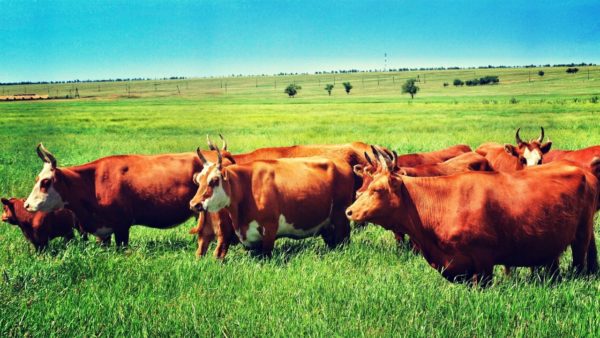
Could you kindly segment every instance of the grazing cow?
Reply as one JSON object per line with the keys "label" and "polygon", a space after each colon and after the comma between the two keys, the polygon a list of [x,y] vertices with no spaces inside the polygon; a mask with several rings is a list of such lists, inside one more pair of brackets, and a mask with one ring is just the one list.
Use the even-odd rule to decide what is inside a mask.
{"label": "grazing cow", "polygon": [[[367,164],[364,153],[370,148],[367,144],[360,142],[354,142],[349,144],[333,145],[305,145],[285,147],[281,147],[261,148],[245,154],[231,155],[227,150],[226,142],[224,142],[221,151],[224,158],[226,153],[230,155],[230,163],[244,164],[259,160],[273,160],[283,158],[309,157],[316,156],[341,161],[347,163],[350,167],[357,164]],[[197,227],[190,230],[190,234],[198,234],[198,248],[195,256],[200,257],[206,254],[209,243],[216,238],[217,244],[214,254],[216,258],[223,259],[226,255],[230,244],[237,243],[238,239],[233,230],[229,213],[224,209],[216,213],[211,213],[201,212]],[[361,178],[356,176],[353,183],[354,191],[361,185]],[[209,148],[217,151],[217,147],[207,138]],[[224,161],[223,166],[228,165]]]}
{"label": "grazing cow", "polygon": [[526,142],[521,139],[519,135],[520,128],[517,129],[515,137],[517,146],[509,144],[502,145],[491,142],[480,145],[475,151],[485,157],[494,171],[514,171],[521,170],[525,167],[542,164],[544,154],[550,150],[552,143],[550,140],[542,144],[544,136],[544,130],[541,126],[541,134],[537,139]]}
{"label": "grazing cow", "polygon": [[29,213],[24,207],[25,199],[9,198],[11,199],[2,198],[1,201],[3,205],[2,221],[8,223],[18,226],[27,240],[32,243],[37,250],[40,251],[47,247],[49,240],[59,237],[64,237],[66,241],[73,239],[73,227],[81,232],[79,224],[75,216],[71,211],[64,209],[57,210],[49,213],[41,212]]}
{"label": "grazing cow", "polygon": [[[40,144],[37,148],[37,152],[44,164],[31,193],[25,202],[25,207],[29,212],[43,211],[48,212],[64,207],[74,212],[86,232],[93,233],[106,244],[110,242],[111,234],[115,234],[117,246],[128,245],[130,227],[136,223],[156,228],[169,228],[182,223],[193,215],[188,206],[189,200],[195,195],[196,186],[191,182],[193,174],[202,168],[195,153],[152,155],[122,155],[105,157],[89,163],[78,166],[59,168],[55,157]],[[215,152],[206,152],[205,157],[216,158]]]}
{"label": "grazing cow", "polygon": [[551,164],[514,172],[473,172],[441,177],[416,178],[399,175],[394,164],[385,163],[368,188],[345,212],[351,220],[373,222],[397,233],[407,233],[420,249],[425,259],[448,280],[471,280],[485,285],[491,280],[494,265],[500,264],[507,266],[546,266],[552,274],[559,274],[559,257],[570,244],[573,254],[573,266],[578,273],[586,270],[591,273],[598,270],[596,249],[593,230],[593,219],[598,201],[597,178],[588,171],[568,162],[557,162]]}
{"label": "grazing cow", "polygon": [[226,209],[230,216],[233,229],[245,247],[260,249],[264,255],[270,255],[276,238],[283,237],[300,238],[321,235],[328,246],[334,247],[348,240],[350,232],[349,223],[344,214],[345,208],[352,202],[354,191],[354,178],[351,167],[344,161],[316,157],[272,160],[262,160],[224,167],[219,154],[217,163],[209,162],[198,148],[198,156],[203,164],[203,171],[193,176],[199,190],[189,204],[191,209],[199,212],[206,211],[213,213]]}
{"label": "grazing cow", "polygon": [[413,167],[418,165],[433,164],[443,162],[460,155],[464,153],[472,152],[472,149],[468,145],[464,145],[456,145],[443,149],[435,151],[430,152],[416,153],[406,154],[398,156],[397,162],[398,166],[403,167]]}

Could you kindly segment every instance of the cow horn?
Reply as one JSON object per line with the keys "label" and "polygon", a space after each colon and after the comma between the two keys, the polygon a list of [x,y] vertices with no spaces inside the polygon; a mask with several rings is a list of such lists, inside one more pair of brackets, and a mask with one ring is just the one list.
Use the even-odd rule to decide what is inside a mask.
{"label": "cow horn", "polygon": [[219,137],[220,137],[223,143],[222,145],[222,149],[223,151],[227,151],[227,142],[224,137],[223,137],[221,133],[219,133]]}
{"label": "cow horn", "polygon": [[213,151],[216,150],[216,148],[210,139],[209,135],[207,133],[207,143],[210,151],[211,150]]}
{"label": "cow horn", "polygon": [[539,127],[541,128],[541,133],[538,139],[537,140],[540,144],[543,140],[544,136],[544,129],[543,127]]}
{"label": "cow horn", "polygon": [[39,143],[36,149],[38,155],[44,162],[49,163],[51,164],[53,168],[57,168],[56,167],[57,162],[53,154],[48,151],[43,145],[42,143]]}
{"label": "cow horn", "polygon": [[369,156],[367,152],[364,152],[364,155],[366,160],[369,164],[369,165],[373,166],[373,162],[372,162],[370,157]]}
{"label": "cow horn", "polygon": [[222,167],[222,155],[219,149],[217,148],[216,147],[217,158],[218,156],[217,168],[220,170]]}
{"label": "cow horn", "polygon": [[203,165],[209,162],[208,161],[206,158],[205,158],[200,149],[200,147],[198,147],[196,151],[199,158]]}
{"label": "cow horn", "polygon": [[526,142],[523,142],[519,135],[520,128],[518,128],[516,132],[515,138],[516,140],[517,145],[521,145],[522,144]]}
{"label": "cow horn", "polygon": [[392,163],[392,156],[391,156],[387,153],[388,151],[387,149],[383,149],[378,146],[376,146],[377,152],[382,160],[384,161],[379,161],[382,162],[382,165],[385,165],[387,169],[392,170],[394,167],[394,163]]}

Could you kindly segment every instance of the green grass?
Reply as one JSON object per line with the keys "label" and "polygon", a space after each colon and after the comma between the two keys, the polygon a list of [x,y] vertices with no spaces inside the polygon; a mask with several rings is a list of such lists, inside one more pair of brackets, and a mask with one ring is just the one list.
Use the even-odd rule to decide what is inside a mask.
{"label": "green grass", "polygon": [[[321,336],[392,335],[415,336],[600,336],[600,280],[566,276],[563,282],[551,285],[530,277],[525,268],[509,278],[497,268],[493,287],[483,290],[448,283],[421,258],[395,245],[392,234],[374,226],[353,233],[351,244],[340,250],[328,250],[320,239],[278,240],[272,260],[255,258],[239,246],[232,248],[225,264],[210,258],[195,260],[195,239],[187,233],[193,220],[171,230],[156,230],[139,226],[132,229],[130,249],[123,252],[98,247],[95,243],[53,241],[47,253],[35,254],[17,228],[4,224],[0,228],[0,336],[121,336],[125,335],[274,336],[306,335]],[[33,147],[41,140],[57,157],[60,165],[74,165],[115,153],[154,153],[191,151],[204,143],[205,134],[224,133],[233,152],[245,152],[259,147],[298,144],[361,141],[376,143],[404,152],[433,150],[461,142],[475,147],[484,141],[513,142],[515,128],[522,127],[522,138],[536,138],[542,125],[557,148],[573,149],[600,143],[600,105],[588,101],[600,92],[598,68],[593,68],[589,82],[584,70],[574,75],[564,74],[564,69],[550,68],[541,79],[533,69],[531,84],[526,69],[426,72],[426,81],[414,101],[400,94],[400,79],[420,73],[336,75],[336,86],[331,98],[323,88],[329,76],[277,77],[277,89],[266,85],[276,78],[255,78],[222,79],[228,82],[228,92],[218,89],[221,79],[201,79],[160,82],[156,93],[152,82],[131,83],[136,99],[128,99],[126,91],[106,85],[96,96],[79,87],[82,96],[94,96],[86,99],[31,102],[0,102],[0,184],[2,196],[27,196],[41,165]],[[500,74],[500,86],[443,88],[442,83],[475,77],[470,72],[479,76]],[[295,80],[303,86],[298,97],[290,100],[282,93],[284,85]],[[352,95],[345,95],[341,81],[353,81]],[[568,271],[569,252],[562,259],[563,273]],[[176,83],[180,85],[181,95],[170,89]],[[361,76],[366,76],[364,89],[361,85]],[[508,103],[513,96],[519,103]]]}

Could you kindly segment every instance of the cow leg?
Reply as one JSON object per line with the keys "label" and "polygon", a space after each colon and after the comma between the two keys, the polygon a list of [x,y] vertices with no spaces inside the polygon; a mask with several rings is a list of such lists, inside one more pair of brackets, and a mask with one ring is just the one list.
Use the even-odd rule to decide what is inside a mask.
{"label": "cow leg", "polygon": [[123,226],[119,227],[115,227],[115,240],[117,248],[127,247],[129,239],[129,234],[130,226]]}
{"label": "cow leg", "polygon": [[206,254],[209,245],[212,240],[212,236],[206,236],[203,234],[198,234],[198,240],[197,238],[198,246],[198,247],[196,251],[196,258],[200,258]]}
{"label": "cow leg", "polygon": [[345,209],[343,210],[336,210],[332,211],[331,221],[331,225],[324,227],[321,233],[322,237],[329,248],[334,248],[341,244],[347,243],[349,241],[350,235],[351,230],[349,222],[345,214]]}
{"label": "cow leg", "polygon": [[230,242],[228,238],[223,237],[217,239],[217,246],[214,254],[217,259],[223,260],[227,254]]}
{"label": "cow leg", "polygon": [[264,232],[261,244],[261,251],[263,256],[269,258],[272,256],[272,252],[273,250],[276,237],[276,230],[279,224],[266,224],[263,226]]}
{"label": "cow leg", "polygon": [[[586,263],[586,258],[590,245],[594,243],[594,248],[595,248],[595,239],[592,243],[593,231],[593,217],[591,217],[584,222],[580,223],[576,234],[575,239],[571,245],[573,262],[572,263],[572,267],[577,274],[583,273],[585,271]],[[592,253],[596,250],[593,248]]]}
{"label": "cow leg", "polygon": [[599,269],[598,264],[598,258],[597,249],[595,241],[595,236],[593,232],[589,243],[587,257],[587,270],[589,274],[595,274],[597,273]]}
{"label": "cow leg", "polygon": [[560,272],[560,261],[558,256],[550,261],[544,266],[546,275],[547,276],[553,281],[560,281],[561,277]]}

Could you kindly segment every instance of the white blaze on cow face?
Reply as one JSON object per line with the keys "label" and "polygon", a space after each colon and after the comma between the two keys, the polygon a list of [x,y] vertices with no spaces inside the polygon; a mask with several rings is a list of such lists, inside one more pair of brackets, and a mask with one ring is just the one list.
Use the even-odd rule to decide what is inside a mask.
{"label": "white blaze on cow face", "polygon": [[542,160],[542,155],[538,149],[530,150],[526,147],[523,153],[523,158],[527,159],[526,160],[526,166],[534,166],[540,164],[541,158]]}
{"label": "white blaze on cow face", "polygon": [[55,171],[50,163],[44,163],[42,170],[38,176],[38,179],[34,186],[32,191],[25,202],[26,209],[30,212],[42,211],[47,212],[53,211],[62,208],[64,205],[63,199],[54,187],[54,177]]}
{"label": "white blaze on cow face", "polygon": [[202,201],[202,205],[203,209],[212,212],[216,212],[230,205],[230,198],[227,194],[223,186],[223,177],[220,171],[214,163],[206,163],[203,169],[197,177],[197,182],[200,186],[200,189],[209,189],[209,185],[212,189],[212,194]]}

